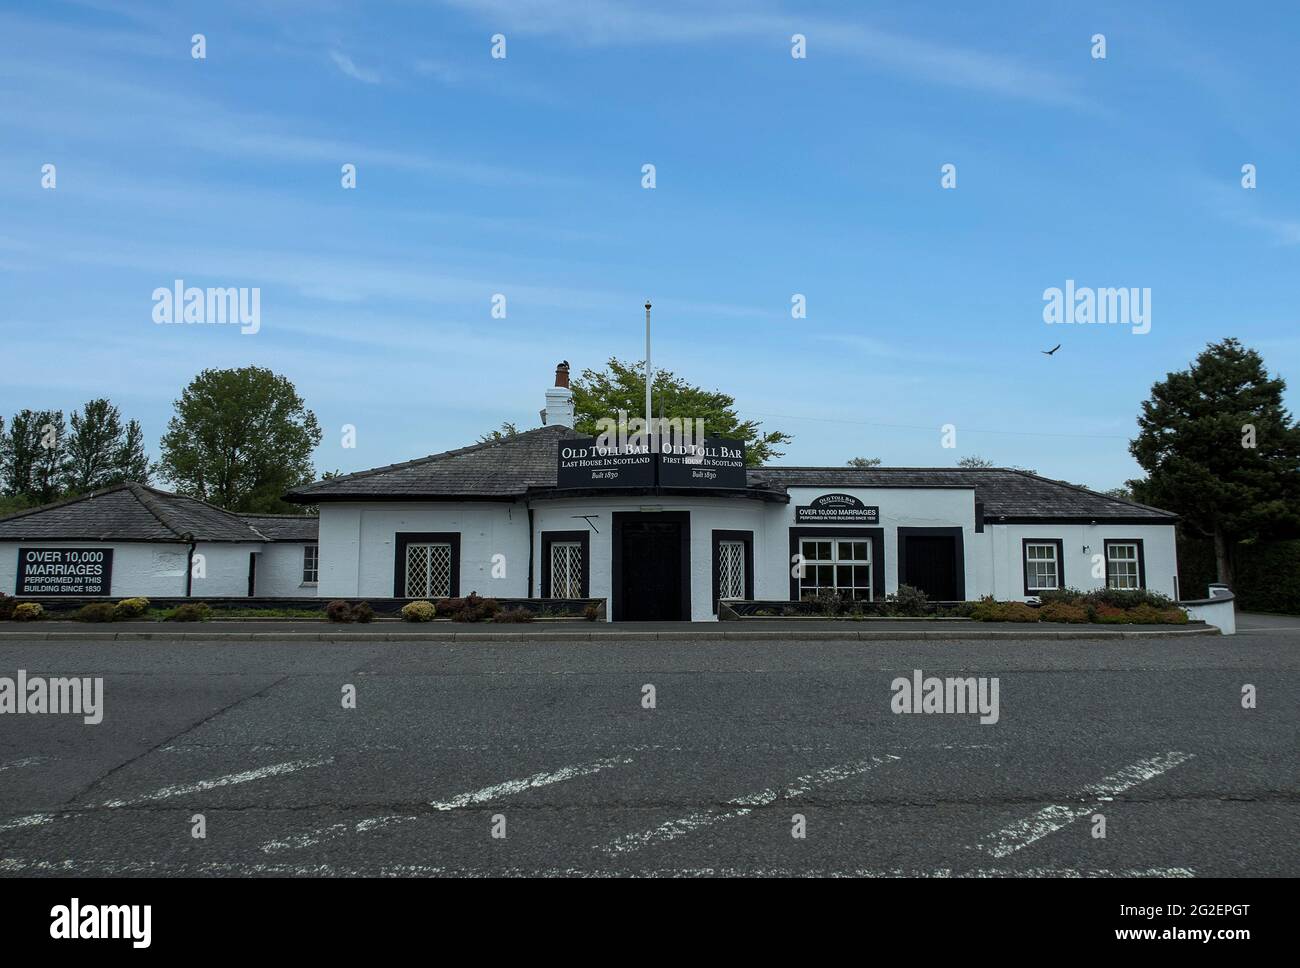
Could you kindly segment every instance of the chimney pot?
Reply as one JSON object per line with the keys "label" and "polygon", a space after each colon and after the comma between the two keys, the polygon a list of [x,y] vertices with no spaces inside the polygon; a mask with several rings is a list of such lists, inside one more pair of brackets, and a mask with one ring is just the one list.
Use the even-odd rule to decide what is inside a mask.
{"label": "chimney pot", "polygon": [[568,361],[562,361],[557,365],[555,377],[555,387],[569,388],[569,375],[570,369]]}

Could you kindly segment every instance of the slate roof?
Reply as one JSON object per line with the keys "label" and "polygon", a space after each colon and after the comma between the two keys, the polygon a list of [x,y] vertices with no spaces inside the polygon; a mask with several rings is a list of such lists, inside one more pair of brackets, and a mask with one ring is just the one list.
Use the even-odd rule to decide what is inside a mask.
{"label": "slate roof", "polygon": [[[291,492],[286,499],[303,503],[340,500],[381,500],[460,497],[470,499],[519,497],[556,486],[556,443],[575,434],[574,430],[554,424],[493,441],[313,483]],[[838,487],[945,487],[974,488],[976,501],[984,504],[985,520],[1008,519],[1048,520],[1075,519],[1145,520],[1171,524],[1177,517],[1171,513],[1025,472],[1005,469],[926,468],[764,467],[748,471],[749,487],[781,493],[791,486]]]}
{"label": "slate roof", "polygon": [[[260,527],[265,516],[240,516],[195,499],[132,482],[128,482],[70,499],[0,517],[0,541],[29,540],[104,540],[178,542],[192,540],[242,542],[258,542],[287,539],[267,536]],[[286,531],[286,525],[268,525],[270,531]],[[311,538],[315,538],[316,520],[311,520]]]}
{"label": "slate roof", "polygon": [[872,468],[765,467],[752,469],[747,476],[751,484],[785,488],[796,486],[823,487],[974,487],[976,502],[983,502],[985,520],[1070,519],[1153,520],[1157,523],[1173,523],[1178,517],[1167,511],[1109,496],[1066,482],[1049,479],[1024,471],[994,468]]}
{"label": "slate roof", "polygon": [[318,541],[319,519],[316,515],[268,514],[239,513],[239,517],[268,540],[274,542],[314,542]]}
{"label": "slate roof", "polygon": [[575,430],[559,425],[549,425],[516,434],[498,441],[477,444],[409,461],[345,475],[298,488],[286,496],[287,500],[308,503],[324,500],[350,499],[354,500],[435,497],[505,498],[524,495],[530,488],[555,487],[557,472],[556,443],[575,436]]}

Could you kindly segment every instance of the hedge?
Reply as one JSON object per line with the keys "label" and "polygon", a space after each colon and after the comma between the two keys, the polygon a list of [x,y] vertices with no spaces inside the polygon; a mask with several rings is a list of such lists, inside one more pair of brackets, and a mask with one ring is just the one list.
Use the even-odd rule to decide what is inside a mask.
{"label": "hedge", "polygon": [[[1238,611],[1246,611],[1300,614],[1300,539],[1237,545],[1234,551],[1234,576],[1233,589]],[[1216,567],[1212,541],[1179,534],[1177,545],[1181,596],[1187,599],[1207,597],[1209,583],[1216,581]]]}

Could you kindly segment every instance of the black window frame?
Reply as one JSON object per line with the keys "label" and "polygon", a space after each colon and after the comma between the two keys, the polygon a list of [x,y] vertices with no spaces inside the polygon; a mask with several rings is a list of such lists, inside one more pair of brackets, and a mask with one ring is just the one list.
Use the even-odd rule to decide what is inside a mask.
{"label": "black window frame", "polygon": [[1143,539],[1133,538],[1105,538],[1103,542],[1103,556],[1105,568],[1104,580],[1106,588],[1111,588],[1110,581],[1111,576],[1109,551],[1110,545],[1135,545],[1137,549],[1138,589],[1116,589],[1120,590],[1145,590],[1147,586],[1145,570],[1145,552]]}
{"label": "black window frame", "polygon": [[[1036,597],[1046,591],[1058,591],[1068,587],[1065,572],[1064,544],[1062,538],[1040,537],[1022,537],[1022,543],[1021,560],[1022,564],[1022,578],[1025,597]],[[1057,556],[1057,574],[1058,584],[1056,589],[1030,589],[1028,582],[1028,566],[1027,547],[1031,544],[1055,544]]]}
{"label": "black window frame", "polygon": [[540,533],[541,540],[542,572],[541,598],[555,598],[551,585],[552,570],[551,545],[558,542],[563,543],[575,542],[579,544],[582,561],[580,586],[581,598],[585,599],[590,597],[590,546],[589,531],[581,530],[570,531],[544,531]]}
{"label": "black window frame", "polygon": [[720,584],[719,566],[720,562],[720,544],[724,541],[740,541],[744,547],[744,600],[754,600],[753,548],[753,530],[728,530],[716,529],[711,532],[712,611],[716,614],[719,606]]}
{"label": "black window frame", "polygon": [[460,566],[461,532],[396,532],[394,536],[394,598],[405,599],[407,548],[408,544],[441,543],[449,543],[451,547],[451,563],[449,587],[449,597],[453,598],[460,597]]}
{"label": "black window frame", "polygon": [[[800,554],[800,541],[810,538],[855,538],[871,542],[872,601],[885,601],[884,535],[885,529],[881,527],[848,527],[791,526],[789,530],[789,556],[786,567],[789,572],[793,572],[795,555]],[[790,574],[790,601],[799,601],[799,577]]]}

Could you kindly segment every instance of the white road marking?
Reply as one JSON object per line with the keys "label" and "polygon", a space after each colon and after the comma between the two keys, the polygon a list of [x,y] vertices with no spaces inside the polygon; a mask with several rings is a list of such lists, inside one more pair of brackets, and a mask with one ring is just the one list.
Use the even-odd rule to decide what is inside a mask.
{"label": "white road marking", "polygon": [[454,797],[450,800],[433,802],[429,805],[437,810],[448,811],[475,805],[502,797],[592,774],[614,766],[623,765],[633,761],[628,757],[614,757],[574,767],[566,767],[553,772],[543,772],[521,779],[511,780]]}
{"label": "white road marking", "polygon": [[844,780],[865,773],[877,766],[900,760],[896,755],[885,755],[825,769],[796,779],[793,784],[783,790],[768,789],[730,801],[737,808],[725,811],[702,811],[669,821],[649,830],[624,836],[603,848],[605,853],[616,854],[631,852],[653,844],[671,841],[694,831],[728,820],[748,815],[757,807],[767,806],[779,799],[793,799],[803,795],[820,786]]}
{"label": "white road marking", "polygon": [[222,787],[237,785],[333,763],[333,756],[324,759],[291,761],[272,765],[217,778],[163,788],[150,794],[129,799],[109,800],[102,805],[107,808],[117,808],[136,805],[193,793],[199,793]]}
{"label": "white road marking", "polygon": [[1026,818],[1015,822],[994,833],[979,844],[978,848],[996,858],[1004,858],[1081,818],[1090,815],[1105,802],[1139,784],[1162,774],[1193,758],[1193,754],[1173,751],[1144,759],[1083,788],[1074,798],[1082,802],[1071,805],[1053,804],[1043,808]]}
{"label": "white road marking", "polygon": [[189,864],[183,862],[68,860],[58,861],[0,858],[0,873],[38,872],[96,874],[106,876],[144,874],[153,876],[211,874],[238,876],[380,877],[456,877],[479,878],[516,877],[541,878],[565,877],[600,878],[631,877],[660,878],[754,877],[879,878],[1027,877],[1096,878],[1188,878],[1197,874],[1192,868],[1081,869],[1067,868],[1037,868],[1024,870],[984,869],[962,874],[947,868],[931,869],[830,869],[701,867],[697,868],[610,869],[556,868],[465,868],[418,865],[386,865],[372,868],[339,866],[328,864],[293,864],[200,862]]}
{"label": "white road marking", "polygon": [[18,818],[12,821],[0,824],[0,833],[15,829],[36,826],[46,824],[51,822],[58,816],[54,814],[34,814],[27,816]]}
{"label": "white road marking", "polygon": [[[525,778],[510,780],[458,795],[448,800],[431,802],[429,806],[436,810],[447,811],[469,807],[526,791],[593,774],[612,767],[632,763],[631,757],[615,757],[549,772],[537,773]],[[271,841],[261,846],[262,852],[271,853],[287,849],[300,849],[315,846],[323,841],[352,833],[363,833],[369,830],[415,820],[419,817],[391,815],[366,819],[354,824],[341,823],[291,836],[282,840]]]}
{"label": "white road marking", "polygon": [[10,761],[0,765],[0,772],[33,766],[46,762],[49,758],[42,756],[33,756]]}

